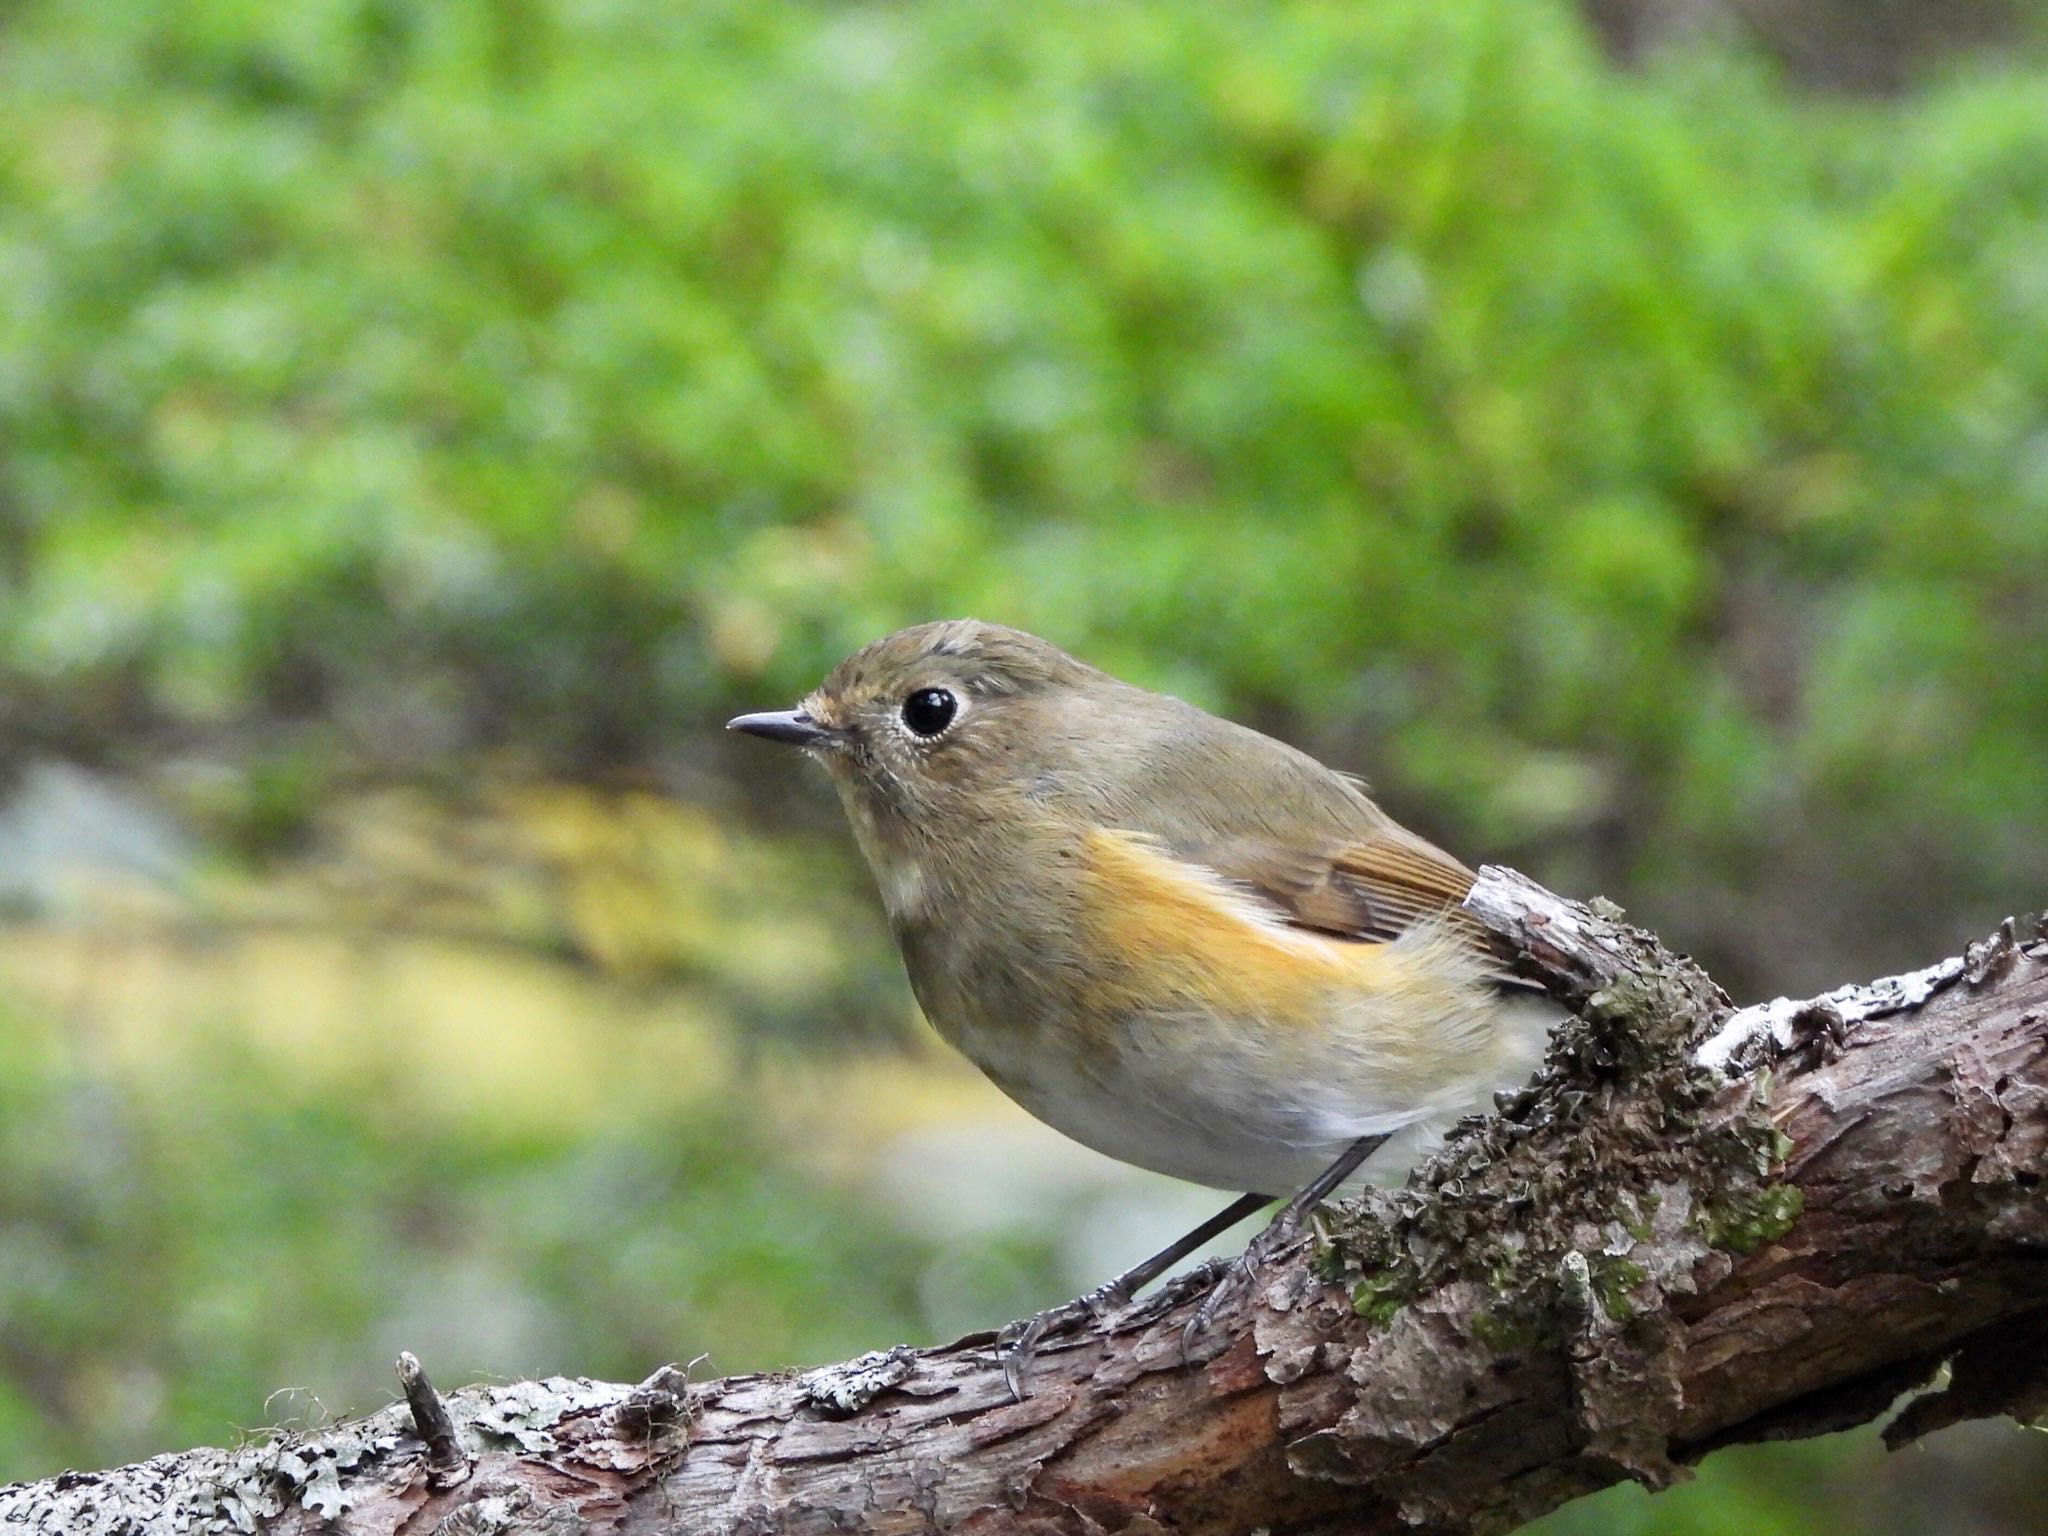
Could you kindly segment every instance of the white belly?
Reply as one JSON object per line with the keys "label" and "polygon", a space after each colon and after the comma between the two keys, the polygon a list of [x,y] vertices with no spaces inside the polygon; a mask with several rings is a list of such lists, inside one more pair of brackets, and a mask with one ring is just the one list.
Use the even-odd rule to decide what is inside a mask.
{"label": "white belly", "polygon": [[1540,1059],[1548,1027],[1561,1011],[1542,999],[1507,998],[1459,1077],[1424,1088],[1408,1084],[1353,1033],[1320,1030],[1312,1041],[1181,1018],[1135,1021],[1124,1028],[1115,1052],[1029,1049],[1013,1036],[971,1031],[958,1042],[1004,1091],[1038,1118],[1085,1145],[1121,1161],[1218,1189],[1286,1196],[1310,1181],[1362,1135],[1392,1134],[1354,1182],[1392,1180],[1433,1147],[1458,1117],[1491,1109],[1492,1092],[1524,1083]]}

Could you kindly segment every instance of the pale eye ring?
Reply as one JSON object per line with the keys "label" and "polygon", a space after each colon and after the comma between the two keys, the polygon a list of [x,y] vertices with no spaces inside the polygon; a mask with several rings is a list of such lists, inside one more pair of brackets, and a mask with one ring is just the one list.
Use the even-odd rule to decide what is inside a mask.
{"label": "pale eye ring", "polygon": [[951,691],[935,687],[915,690],[904,698],[901,708],[901,717],[906,727],[916,736],[929,739],[942,734],[955,719],[959,703]]}

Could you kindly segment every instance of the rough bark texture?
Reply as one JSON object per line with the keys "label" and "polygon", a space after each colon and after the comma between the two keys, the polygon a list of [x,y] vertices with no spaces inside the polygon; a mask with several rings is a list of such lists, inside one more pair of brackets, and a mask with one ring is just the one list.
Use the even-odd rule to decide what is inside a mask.
{"label": "rough bark texture", "polygon": [[1559,1032],[1539,1081],[1457,1137],[1406,1189],[1333,1212],[1320,1239],[1271,1267],[1183,1364],[1179,1338],[1191,1301],[1171,1294],[1040,1355],[1027,1401],[1011,1403],[986,1334],[939,1349],[885,1351],[821,1372],[691,1383],[669,1368],[637,1387],[558,1379],[454,1393],[441,1420],[418,1362],[404,1361],[409,1402],[333,1430],[0,1490],[0,1531],[45,1533],[246,1531],[786,1533],[838,1532],[1241,1533],[1503,1530],[1617,1478],[1663,1484],[1720,1444],[1817,1434],[1867,1420],[1949,1364],[1946,1388],[1916,1397],[1887,1431],[1895,1443],[1961,1418],[2048,1407],[2048,946],[2038,925],[2008,926],[1964,956],[1909,977],[1734,1013],[1708,978],[1606,909],[1566,902],[1506,871],[1485,871],[1468,907],[1581,1017]]}

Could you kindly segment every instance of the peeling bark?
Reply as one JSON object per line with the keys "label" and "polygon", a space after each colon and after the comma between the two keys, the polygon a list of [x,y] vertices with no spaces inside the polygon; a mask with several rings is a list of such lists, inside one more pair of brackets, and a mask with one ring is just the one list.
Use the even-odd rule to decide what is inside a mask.
{"label": "peeling bark", "polygon": [[1536,1082],[1460,1133],[1402,1189],[1333,1211],[1319,1237],[1270,1267],[1183,1364],[1179,1337],[1193,1298],[1171,1291],[1090,1332],[1044,1346],[1028,1401],[1011,1403],[987,1333],[938,1349],[880,1351],[838,1368],[692,1384],[670,1367],[636,1387],[556,1378],[438,1396],[410,1360],[406,1402],[339,1428],[0,1489],[0,1532],[74,1536],[232,1531],[391,1533],[773,1532],[1298,1533],[1503,1530],[1622,1477],[1661,1487],[1719,1445],[1824,1433],[1873,1418],[1949,1363],[1945,1388],[1915,1398],[1886,1431],[1895,1444],[1967,1417],[2048,1409],[2048,933],[2011,924],[1964,956],[1905,978],[1736,1012],[1708,977],[1606,908],[1569,903],[1507,871],[1486,870],[1467,907],[1573,1010]]}

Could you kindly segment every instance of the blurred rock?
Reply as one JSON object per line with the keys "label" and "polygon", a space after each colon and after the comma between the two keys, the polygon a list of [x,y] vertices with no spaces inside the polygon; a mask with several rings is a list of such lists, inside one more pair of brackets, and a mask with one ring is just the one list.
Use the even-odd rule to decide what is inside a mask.
{"label": "blurred rock", "polygon": [[0,907],[28,916],[45,917],[75,913],[94,893],[111,886],[138,882],[162,888],[179,884],[191,871],[196,854],[192,837],[147,799],[113,778],[71,763],[51,760],[32,763],[20,772],[0,811]]}

